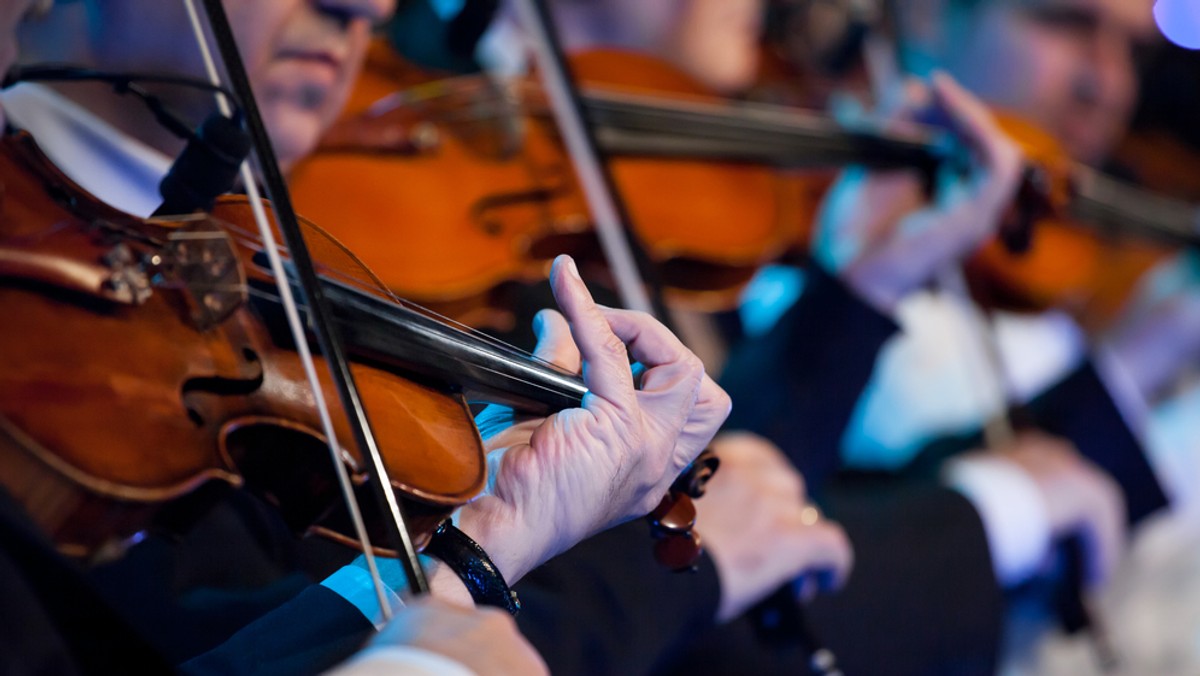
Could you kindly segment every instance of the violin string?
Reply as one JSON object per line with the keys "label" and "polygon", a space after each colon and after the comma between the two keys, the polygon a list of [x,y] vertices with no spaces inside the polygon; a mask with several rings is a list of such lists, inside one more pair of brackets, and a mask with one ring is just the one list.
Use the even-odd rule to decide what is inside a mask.
{"label": "violin string", "polygon": [[[443,324],[448,327],[495,348],[502,353],[510,357],[516,357],[561,373],[565,373],[561,366],[479,330],[446,317],[421,306],[400,299],[401,309],[417,311]],[[270,291],[249,286],[248,294],[272,303],[282,303],[281,299],[278,294]],[[296,307],[307,312],[307,305],[298,302]]]}
{"label": "violin string", "polygon": [[[756,103],[723,104],[704,100],[667,98],[600,87],[587,89],[580,99],[598,127],[625,140],[614,149],[619,154],[646,150],[655,156],[665,151],[654,149],[668,138],[675,143],[701,143],[700,155],[744,155],[773,164],[798,162],[805,166],[841,166],[853,160],[872,160],[890,166],[895,164],[921,166],[946,155],[944,138],[935,130],[915,127],[906,133],[861,127],[846,129],[827,117],[805,115],[792,108]],[[503,83],[491,83],[488,98],[474,97],[463,105],[443,106],[441,99],[474,94],[470,87],[427,83],[410,95],[404,92],[383,98],[363,114],[363,118],[376,119],[407,106],[426,106],[420,113],[422,119],[449,125],[479,125],[516,117],[549,115],[548,103],[539,99],[537,105],[531,104],[531,95],[516,90],[527,85],[523,80],[511,79]],[[792,143],[794,149],[780,148],[780,142]],[[864,142],[864,137],[873,137],[875,141]],[[665,154],[679,154],[678,148]],[[722,142],[732,146],[711,145]]]}
{"label": "violin string", "polygon": [[[364,556],[383,618],[390,621],[393,613],[361,512],[357,503],[348,470],[342,460],[342,452],[329,410],[299,315],[270,226],[248,159],[241,164],[240,173],[276,281],[286,318],[300,357],[321,422],[339,485],[358,540],[363,546]],[[183,0],[185,5],[207,76],[215,84],[220,84],[221,80],[194,0]],[[216,101],[221,113],[229,117],[232,111],[228,100],[217,94]]]}
{"label": "violin string", "polygon": [[[485,363],[475,363],[473,367],[492,374],[499,378],[516,382],[531,387],[536,388],[545,393],[550,394],[556,394],[554,389],[544,384],[540,380],[525,378],[498,370],[489,366]],[[280,302],[279,296],[267,290],[251,287],[247,289],[249,295],[275,304]],[[522,353],[520,355],[535,363],[547,366],[561,372],[561,368],[550,362],[540,359],[533,355]],[[303,312],[307,312],[307,305],[303,303],[297,303],[297,309]]]}
{"label": "violin string", "polygon": [[[372,283],[367,283],[342,270],[325,268],[322,272],[322,277],[336,275],[365,293],[377,292],[382,293],[400,308],[418,313],[480,341],[488,344],[511,357],[519,357],[561,372],[561,367],[547,360],[480,330],[446,316],[426,307],[397,296],[364,264],[359,261],[342,245],[331,237],[326,240],[344,253],[371,278]],[[225,229],[243,238],[243,240],[255,246],[263,246],[261,238],[232,223],[224,223]],[[324,237],[328,235],[311,223],[306,223]],[[286,254],[286,249],[276,242],[277,253]],[[268,299],[277,302],[281,300],[277,297]]]}

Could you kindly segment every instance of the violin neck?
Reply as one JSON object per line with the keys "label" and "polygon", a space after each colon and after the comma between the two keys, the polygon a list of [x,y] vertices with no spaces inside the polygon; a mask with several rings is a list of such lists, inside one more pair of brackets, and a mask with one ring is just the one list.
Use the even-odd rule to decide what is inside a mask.
{"label": "violin neck", "polygon": [[[458,383],[468,400],[502,404],[530,414],[543,414],[580,406],[587,389],[581,379],[556,368],[512,347],[481,334],[449,325],[445,321],[388,299],[324,277],[322,283],[335,320],[349,349],[355,358],[425,377],[436,387],[440,383]],[[271,300],[259,305],[265,315],[271,315],[279,301]]]}
{"label": "violin neck", "polygon": [[1200,210],[1193,204],[1150,193],[1137,187],[1088,168],[1078,167],[1074,177],[1074,196],[1070,203],[1071,215],[1080,222],[1092,225],[1108,235],[1130,235],[1157,240],[1167,244],[1200,248]]}
{"label": "violin neck", "polygon": [[765,164],[786,168],[811,169],[835,169],[854,164],[880,168],[911,168],[932,172],[949,154],[933,137],[919,134],[901,135],[849,130],[826,117],[785,108],[755,104],[714,104],[702,102],[665,100],[656,97],[591,90],[583,96],[584,105],[602,150],[610,156],[615,155],[717,160]]}

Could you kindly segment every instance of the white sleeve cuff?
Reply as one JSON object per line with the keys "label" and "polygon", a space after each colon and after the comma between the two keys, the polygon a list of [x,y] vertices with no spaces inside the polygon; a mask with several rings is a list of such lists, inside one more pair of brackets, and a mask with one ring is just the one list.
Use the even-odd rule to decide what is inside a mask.
{"label": "white sleeve cuff", "polygon": [[949,461],[943,472],[943,483],[961,492],[972,504],[980,515],[986,535],[996,576],[1002,586],[1012,586],[1030,577],[1045,560],[1051,543],[1051,527],[1046,505],[1038,487],[1032,478],[1016,464],[997,456],[974,454]]}
{"label": "white sleeve cuff", "polygon": [[[341,568],[322,581],[321,585],[335,592],[357,608],[379,630],[386,624],[370,573],[363,568],[353,565],[348,565]],[[384,590],[393,615],[405,606],[402,600],[389,586],[384,584]]]}
{"label": "white sleeve cuff", "polygon": [[475,676],[475,672],[451,658],[426,650],[410,646],[376,646],[364,650],[351,660],[345,663],[333,671],[327,672],[326,676]]}

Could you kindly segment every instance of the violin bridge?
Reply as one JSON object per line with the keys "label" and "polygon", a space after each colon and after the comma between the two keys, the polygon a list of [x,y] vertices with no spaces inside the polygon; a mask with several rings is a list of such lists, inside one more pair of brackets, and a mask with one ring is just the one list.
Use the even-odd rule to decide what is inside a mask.
{"label": "violin bridge", "polygon": [[155,270],[156,284],[182,290],[191,320],[198,329],[205,330],[223,322],[248,300],[247,282],[234,243],[229,235],[206,220],[170,232],[161,251],[150,256],[148,262]]}

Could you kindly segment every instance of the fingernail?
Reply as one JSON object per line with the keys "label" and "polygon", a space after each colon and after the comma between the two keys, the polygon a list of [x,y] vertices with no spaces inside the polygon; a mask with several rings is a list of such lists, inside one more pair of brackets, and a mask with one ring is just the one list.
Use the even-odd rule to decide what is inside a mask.
{"label": "fingernail", "polygon": [[577,280],[582,281],[581,276],[573,259],[570,256],[564,255],[560,257],[563,261],[565,272]]}

